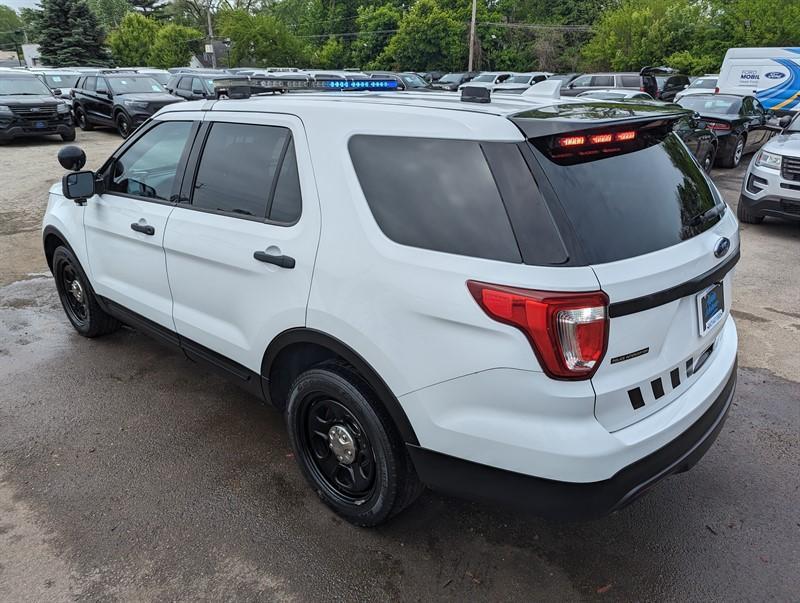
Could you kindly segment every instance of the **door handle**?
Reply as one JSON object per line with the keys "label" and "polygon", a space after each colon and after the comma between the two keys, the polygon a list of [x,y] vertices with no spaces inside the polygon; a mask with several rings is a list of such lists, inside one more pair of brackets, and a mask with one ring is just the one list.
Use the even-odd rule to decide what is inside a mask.
{"label": "door handle", "polygon": [[264,251],[256,251],[253,255],[254,259],[263,262],[273,264],[286,269],[293,269],[295,266],[295,259],[289,256],[283,255],[273,255],[269,254]]}
{"label": "door handle", "polygon": [[135,231],[151,236],[155,234],[155,229],[153,226],[139,223],[140,222],[131,223],[130,228]]}

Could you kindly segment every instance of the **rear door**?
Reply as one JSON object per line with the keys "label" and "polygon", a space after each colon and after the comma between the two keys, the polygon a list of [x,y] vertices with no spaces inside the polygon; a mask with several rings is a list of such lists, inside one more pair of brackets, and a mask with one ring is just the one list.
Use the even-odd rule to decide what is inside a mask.
{"label": "rear door", "polygon": [[[667,129],[650,131],[637,128],[629,143],[608,143],[603,148],[576,148],[570,155],[557,146],[551,152],[546,142],[533,148],[563,209],[576,245],[610,299],[608,350],[592,380],[596,395],[595,417],[610,431],[621,429],[665,407],[688,389],[703,369],[702,364],[713,362],[714,344],[726,321],[731,304],[730,269],[738,256],[738,237],[736,221],[679,139]],[[717,257],[714,252],[725,249],[723,239],[729,239],[728,251]],[[701,299],[708,316],[701,321]]]}
{"label": "rear door", "polygon": [[290,115],[210,112],[194,147],[181,192],[182,200],[170,217],[165,239],[166,261],[174,303],[173,320],[188,352],[214,359],[218,355],[258,373],[266,346],[277,334],[294,326],[303,326],[320,229],[320,213],[303,122]]}

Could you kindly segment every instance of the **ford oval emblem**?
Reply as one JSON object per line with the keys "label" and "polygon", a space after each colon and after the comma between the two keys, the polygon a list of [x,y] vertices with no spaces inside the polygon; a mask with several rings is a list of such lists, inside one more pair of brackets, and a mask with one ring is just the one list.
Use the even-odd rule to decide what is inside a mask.
{"label": "ford oval emblem", "polygon": [[765,77],[771,79],[781,79],[785,77],[785,74],[781,72],[776,71],[765,73]]}
{"label": "ford oval emblem", "polygon": [[727,254],[730,248],[730,240],[724,237],[719,240],[715,246],[714,251],[715,257],[720,258]]}

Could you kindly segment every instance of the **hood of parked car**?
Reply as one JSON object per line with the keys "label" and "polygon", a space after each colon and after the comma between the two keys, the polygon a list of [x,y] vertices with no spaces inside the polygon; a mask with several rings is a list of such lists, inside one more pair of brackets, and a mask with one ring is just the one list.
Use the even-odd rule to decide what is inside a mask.
{"label": "hood of parked car", "polygon": [[30,107],[32,108],[44,106],[56,106],[59,102],[56,98],[50,95],[4,95],[0,97],[0,105],[4,105],[18,107]]}
{"label": "hood of parked car", "polygon": [[771,139],[764,147],[766,151],[794,157],[800,157],[800,133],[792,133],[788,134],[781,134]]}
{"label": "hood of parked car", "polygon": [[151,93],[136,93],[118,94],[114,97],[123,100],[142,101],[150,103],[156,103],[167,104],[175,102],[180,102],[186,99],[179,98],[165,92],[155,92]]}

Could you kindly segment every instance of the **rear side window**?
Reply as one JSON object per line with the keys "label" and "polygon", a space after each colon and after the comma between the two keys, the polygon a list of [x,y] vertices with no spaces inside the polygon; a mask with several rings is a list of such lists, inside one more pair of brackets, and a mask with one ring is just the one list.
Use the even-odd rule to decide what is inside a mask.
{"label": "rear side window", "polygon": [[480,145],[476,142],[402,137],[357,135],[350,139],[349,147],[351,158],[362,189],[377,224],[389,239],[404,245],[467,256],[520,263],[521,257],[505,208]]}
{"label": "rear side window", "polygon": [[610,75],[606,76],[593,76],[591,82],[591,86],[596,87],[614,87],[614,77]]}
{"label": "rear side window", "polygon": [[[300,194],[296,163],[290,130],[282,127],[217,122],[213,124],[206,140],[195,181],[192,203],[195,208],[231,214],[236,216],[287,222],[296,221],[300,214]],[[271,199],[277,200],[274,211],[270,211]]]}
{"label": "rear side window", "polygon": [[641,87],[640,76],[632,75],[621,75],[621,81],[622,87],[631,88],[637,88]]}
{"label": "rear side window", "polygon": [[192,78],[190,77],[182,77],[178,85],[178,89],[187,91],[191,90],[191,82]]}
{"label": "rear side window", "polygon": [[90,91],[91,91],[95,90],[96,84],[96,77],[87,77],[83,85],[83,89]]}
{"label": "rear side window", "polygon": [[[667,128],[650,131],[639,129],[634,140],[620,150],[607,145],[609,152],[576,149],[573,153],[574,158],[557,159],[551,142],[546,139],[534,139],[531,146],[553,189],[588,264],[606,263],[641,255],[669,247],[700,234],[718,222],[724,207],[715,197],[702,171],[676,135]],[[580,138],[580,133],[569,134]]]}

